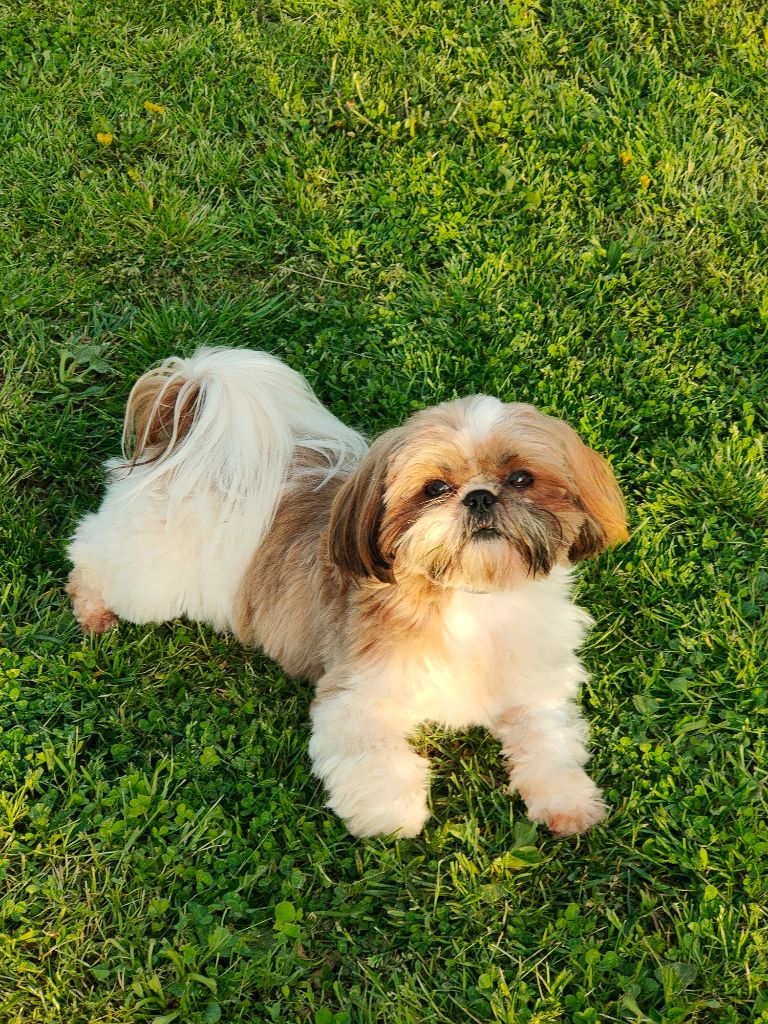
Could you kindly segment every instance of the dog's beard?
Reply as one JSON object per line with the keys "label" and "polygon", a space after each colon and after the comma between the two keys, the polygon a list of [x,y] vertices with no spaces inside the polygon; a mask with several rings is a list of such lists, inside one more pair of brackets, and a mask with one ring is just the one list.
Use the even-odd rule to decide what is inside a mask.
{"label": "dog's beard", "polygon": [[563,545],[563,531],[556,516],[534,505],[515,510],[515,515],[493,515],[473,519],[443,511],[426,513],[403,534],[397,546],[394,565],[396,579],[401,579],[410,574],[424,575],[439,587],[485,593],[511,590],[535,579],[546,577],[554,566]]}

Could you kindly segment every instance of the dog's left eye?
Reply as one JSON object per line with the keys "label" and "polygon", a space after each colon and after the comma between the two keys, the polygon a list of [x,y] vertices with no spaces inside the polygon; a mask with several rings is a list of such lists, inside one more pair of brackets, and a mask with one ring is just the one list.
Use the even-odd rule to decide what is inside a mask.
{"label": "dog's left eye", "polygon": [[523,490],[529,488],[534,482],[534,478],[533,474],[526,470],[519,470],[512,473],[507,479],[507,485],[519,490]]}
{"label": "dog's left eye", "polygon": [[430,497],[440,497],[452,491],[454,489],[445,481],[437,479],[427,483],[424,488],[425,493]]}

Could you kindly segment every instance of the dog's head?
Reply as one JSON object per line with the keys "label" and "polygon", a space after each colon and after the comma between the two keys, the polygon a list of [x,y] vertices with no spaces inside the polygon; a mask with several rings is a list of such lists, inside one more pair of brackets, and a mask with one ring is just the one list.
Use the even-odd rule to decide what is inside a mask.
{"label": "dog's head", "polygon": [[628,537],[623,500],[610,466],[565,423],[524,404],[505,404],[486,395],[442,404],[415,414],[402,426],[380,436],[351,477],[341,487],[333,505],[329,536],[330,557],[345,572],[393,583],[418,574],[443,587],[482,592],[508,590],[549,573],[552,568],[592,556]]}

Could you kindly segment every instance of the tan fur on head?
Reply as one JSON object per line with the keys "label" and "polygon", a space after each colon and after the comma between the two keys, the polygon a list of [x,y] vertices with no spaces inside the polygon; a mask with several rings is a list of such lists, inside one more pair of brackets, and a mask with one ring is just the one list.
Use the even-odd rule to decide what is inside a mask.
{"label": "tan fur on head", "polygon": [[123,434],[123,452],[131,466],[151,463],[167,458],[187,435],[194,421],[201,389],[198,382],[181,378],[164,367],[160,367],[144,374],[133,387],[127,404]]}
{"label": "tan fur on head", "polygon": [[[348,573],[390,583],[421,574],[440,586],[486,591],[510,589],[525,578],[548,574],[555,564],[591,557],[627,536],[623,500],[608,463],[586,446],[568,425],[525,404],[505,405],[480,396],[423,410],[398,429],[382,436],[336,497],[331,518],[329,548],[332,561]],[[472,488],[490,492],[496,500],[485,531],[474,531],[463,500]],[[522,468],[531,472],[535,483],[526,491],[517,491],[508,484],[511,475]],[[432,499],[425,491],[435,479],[449,484],[451,494]]]}

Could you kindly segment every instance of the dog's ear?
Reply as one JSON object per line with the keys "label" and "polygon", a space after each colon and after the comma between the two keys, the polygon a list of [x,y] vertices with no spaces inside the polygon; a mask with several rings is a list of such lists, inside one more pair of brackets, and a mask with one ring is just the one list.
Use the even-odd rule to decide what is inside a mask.
{"label": "dog's ear", "polygon": [[340,488],[333,502],[330,517],[328,543],[329,556],[332,562],[344,572],[353,576],[374,577],[383,582],[394,583],[391,561],[380,547],[381,530],[385,512],[385,496],[387,472],[391,455],[401,442],[401,430],[393,429],[380,436],[373,444],[362,462]]}
{"label": "dog's ear", "polygon": [[573,562],[598,555],[604,549],[629,539],[624,501],[617,481],[608,461],[586,445],[570,427],[566,427],[567,433],[565,446],[577,488],[576,501],[586,514],[585,522],[568,552],[569,560]]}

